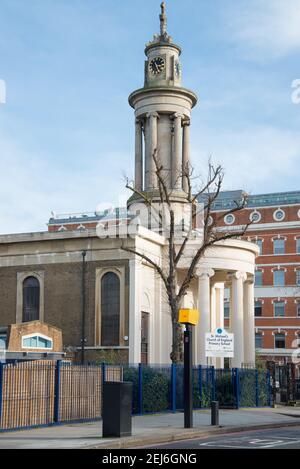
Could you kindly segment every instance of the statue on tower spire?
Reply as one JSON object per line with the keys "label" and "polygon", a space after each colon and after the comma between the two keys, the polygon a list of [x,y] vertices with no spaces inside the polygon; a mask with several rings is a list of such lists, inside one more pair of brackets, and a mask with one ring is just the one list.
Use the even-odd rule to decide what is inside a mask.
{"label": "statue on tower spire", "polygon": [[161,4],[160,24],[160,32],[161,36],[166,36],[167,32],[167,23],[166,8],[166,4],[167,3],[163,2]]}

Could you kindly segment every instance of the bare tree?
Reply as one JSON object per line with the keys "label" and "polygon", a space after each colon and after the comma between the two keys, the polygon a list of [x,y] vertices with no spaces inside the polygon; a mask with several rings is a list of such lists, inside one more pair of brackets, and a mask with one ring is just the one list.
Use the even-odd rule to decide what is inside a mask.
{"label": "bare tree", "polygon": [[[187,166],[178,177],[185,181],[188,189],[186,195],[186,203],[190,205],[191,211],[191,221],[180,240],[176,236],[176,218],[174,202],[172,198],[173,190],[169,189],[165,174],[166,172],[158,157],[156,149],[153,156],[159,196],[159,202],[156,194],[156,203],[168,211],[168,226],[163,228],[163,234],[166,240],[167,254],[163,263],[158,263],[144,253],[127,246],[123,243],[122,249],[139,257],[152,266],[160,277],[164,285],[171,311],[172,329],[172,350],[170,356],[173,363],[180,363],[182,359],[182,328],[178,321],[179,310],[183,299],[196,275],[196,269],[208,248],[222,241],[243,236],[252,222],[247,223],[240,231],[220,230],[220,222],[225,216],[242,210],[246,203],[246,196],[241,200],[233,202],[235,206],[221,215],[212,212],[214,203],[220,194],[224,176],[223,168],[219,165],[215,166],[210,162],[206,182],[201,181],[200,176],[193,176],[193,170]],[[203,202],[203,216],[201,229],[202,237],[180,282],[178,278],[178,267],[181,260],[183,260],[190,241],[195,240],[196,216],[200,198]],[[160,210],[153,210],[154,203],[153,194],[136,190],[133,184],[127,180],[126,187],[132,191],[151,211],[151,217],[154,213],[161,223],[163,216]],[[198,188],[193,190],[198,184]]]}

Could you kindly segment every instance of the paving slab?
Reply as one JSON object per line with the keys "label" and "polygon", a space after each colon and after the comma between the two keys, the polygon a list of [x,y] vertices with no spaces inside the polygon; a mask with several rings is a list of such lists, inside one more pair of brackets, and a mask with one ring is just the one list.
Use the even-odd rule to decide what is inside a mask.
{"label": "paving slab", "polygon": [[168,442],[177,440],[208,436],[212,434],[246,430],[250,428],[273,428],[285,426],[300,425],[300,408],[273,408],[256,409],[220,410],[220,427],[210,427],[210,410],[194,411],[194,429],[183,429],[183,413],[171,413],[137,416],[133,417],[133,431],[132,437],[102,439],[102,421],[75,424],[68,424],[3,433],[0,433],[0,449],[55,449],[59,448],[72,449],[78,448],[82,449],[93,448],[125,448],[141,446],[148,444]]}

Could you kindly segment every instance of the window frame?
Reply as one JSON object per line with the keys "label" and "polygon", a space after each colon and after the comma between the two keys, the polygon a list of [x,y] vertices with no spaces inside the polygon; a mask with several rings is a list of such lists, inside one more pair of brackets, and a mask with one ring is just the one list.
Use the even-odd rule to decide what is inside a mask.
{"label": "window frame", "polygon": [[300,269],[296,269],[295,271],[296,277],[296,286],[300,286]]}
{"label": "window frame", "polygon": [[[250,221],[255,224],[255,223],[259,223],[260,222],[262,217],[260,212],[256,210],[255,210],[251,212],[249,218]],[[256,216],[259,217],[255,220],[253,219],[255,215]]]}
{"label": "window frame", "polygon": [[[40,284],[39,279],[35,276],[27,276],[23,281],[23,288],[22,295],[23,293],[22,304],[23,305],[22,312],[22,323],[32,322],[40,320]],[[35,285],[26,285],[26,283],[33,280],[34,280]],[[37,317],[30,317],[34,314]],[[35,293],[34,290],[38,290]],[[32,290],[28,291],[25,290]]]}
{"label": "window frame", "polygon": [[[111,349],[123,347],[128,347],[128,332],[125,326],[125,266],[107,266],[102,268],[96,268],[95,275],[95,320],[94,343],[96,347],[110,348]],[[120,282],[120,311],[119,334],[119,346],[112,346],[108,347],[101,344],[101,280],[104,275],[109,272],[112,272],[118,275]]]}
{"label": "window frame", "polygon": [[[255,317],[262,317],[263,315],[263,304],[262,300],[255,300],[254,305],[254,313]],[[260,314],[256,314],[258,306],[257,307],[257,303],[260,303]]]}
{"label": "window frame", "polygon": [[[276,209],[273,213],[273,219],[277,222],[281,222],[285,219],[286,213],[285,215],[285,211],[280,208]],[[278,219],[276,215],[279,213],[282,213],[282,218]]]}
{"label": "window frame", "polygon": [[256,244],[259,248],[259,255],[262,255],[263,253],[263,244],[264,244],[262,239],[257,239],[256,242]]}
{"label": "window frame", "polygon": [[[101,282],[100,288],[101,290],[101,345],[109,347],[116,347],[120,346],[120,298],[121,290],[120,279],[118,275],[114,272],[107,272],[102,275],[100,282]],[[107,330],[108,342],[106,343],[103,336],[103,325],[104,323]],[[107,279],[108,283],[113,283],[116,290],[113,289],[112,285],[106,286],[103,284],[108,276],[112,277]],[[103,304],[104,299],[113,301],[109,304]],[[117,326],[117,330],[111,327],[110,322],[112,322],[113,326]],[[104,294],[108,296],[104,297]]]}
{"label": "window frame", "polygon": [[[273,304],[273,313],[274,317],[285,317],[285,308],[286,304],[285,301],[274,301]],[[283,305],[283,314],[276,314],[276,306],[278,307],[279,305]]]}
{"label": "window frame", "polygon": [[[263,334],[260,332],[256,332],[255,335],[255,349],[262,349],[263,347]],[[257,341],[258,337],[260,340],[260,346],[257,346]]]}
{"label": "window frame", "polygon": [[[254,285],[257,286],[263,286],[263,270],[256,270],[255,272]],[[260,283],[257,283],[257,275],[258,273],[261,274],[260,277]]]}
{"label": "window frame", "polygon": [[[273,286],[285,286],[285,272],[286,274],[285,270],[281,269],[277,269],[273,270]],[[278,275],[280,272],[283,276],[283,283],[276,283],[275,280],[276,274]]]}
{"label": "window frame", "polygon": [[0,341],[3,340],[4,340],[5,344],[5,346],[3,349],[0,344],[0,351],[8,350],[7,349],[7,334],[0,333]]}
{"label": "window frame", "polygon": [[28,277],[35,277],[39,280],[40,286],[40,300],[39,321],[44,323],[44,283],[45,271],[31,271],[27,270],[29,271],[17,272],[17,287],[16,310],[16,323],[18,324],[22,323],[23,311],[23,281]]}
{"label": "window frame", "polygon": [[[285,333],[275,333],[274,336],[274,348],[277,349],[285,349],[286,347],[286,337]],[[277,336],[281,336],[284,337],[284,347],[276,347],[276,340],[278,340]]]}
{"label": "window frame", "polygon": [[[234,214],[232,213],[228,214],[227,213],[224,217],[224,222],[226,225],[230,225],[229,226],[234,224],[236,219]],[[228,221],[229,216],[230,217],[232,217],[232,221]]]}
{"label": "window frame", "polygon": [[[53,339],[38,332],[36,332],[34,333],[22,336],[21,341],[21,345],[22,349],[43,350],[48,351],[53,350]],[[30,339],[36,337],[49,341],[51,343],[51,347],[43,347],[35,346],[37,347],[31,346],[26,346],[23,344],[24,340]]]}
{"label": "window frame", "polygon": [[[286,253],[286,239],[284,238],[277,238],[273,239],[273,254],[276,255],[282,255]],[[280,246],[282,247],[276,247],[276,243],[284,243]]]}

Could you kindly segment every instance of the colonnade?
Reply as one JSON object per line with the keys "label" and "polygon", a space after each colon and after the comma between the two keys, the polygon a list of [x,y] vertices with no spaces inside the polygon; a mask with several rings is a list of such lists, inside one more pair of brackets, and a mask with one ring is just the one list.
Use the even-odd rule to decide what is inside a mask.
{"label": "colonnade", "polygon": [[[195,335],[196,348],[195,353],[195,360],[197,364],[207,365],[208,361],[205,355],[205,334],[219,327],[224,327],[224,290],[225,286],[230,288],[231,294],[229,327],[234,336],[234,358],[231,359],[231,367],[240,367],[244,364],[251,365],[255,364],[255,335],[254,312],[254,283],[252,278],[248,278],[246,273],[238,271],[232,273],[227,276],[226,282],[214,281],[215,270],[211,269],[202,269],[197,272],[198,282],[198,307],[200,312],[198,325],[196,326]],[[223,367],[224,363],[224,359],[212,359],[210,363],[218,367]]]}
{"label": "colonnade", "polygon": [[[155,164],[153,158],[154,150],[157,149],[158,141],[158,128],[160,115],[156,112],[149,112],[144,117],[136,119],[135,124],[135,188],[139,191],[157,189],[157,180],[155,172]],[[188,191],[188,184],[187,179],[183,174],[188,167],[189,162],[190,140],[190,120],[185,118],[184,114],[174,113],[169,115],[172,122],[170,139],[171,143],[171,188],[175,190],[181,190]]]}

